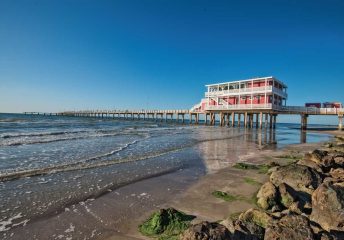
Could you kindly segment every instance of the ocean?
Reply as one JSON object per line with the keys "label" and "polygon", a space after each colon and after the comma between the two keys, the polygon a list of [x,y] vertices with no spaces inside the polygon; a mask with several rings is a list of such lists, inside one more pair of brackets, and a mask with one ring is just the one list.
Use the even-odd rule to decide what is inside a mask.
{"label": "ocean", "polygon": [[326,141],[330,140],[330,135],[308,132],[302,135],[297,124],[277,124],[276,130],[235,128],[132,120],[119,120],[108,118],[91,118],[13,114],[0,114],[0,239],[11,239],[15,237],[15,230],[26,226],[30,223],[63,211],[71,205],[101,196],[122,186],[148,178],[165,174],[182,169],[191,169],[189,173],[198,176],[213,172],[230,165],[237,161],[239,156],[265,148],[280,148],[289,144],[296,144],[302,142],[313,142]]}

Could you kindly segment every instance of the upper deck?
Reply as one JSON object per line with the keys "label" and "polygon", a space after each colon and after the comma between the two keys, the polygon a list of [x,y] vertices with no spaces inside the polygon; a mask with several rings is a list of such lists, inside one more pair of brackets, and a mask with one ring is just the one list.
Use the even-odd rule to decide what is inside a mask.
{"label": "upper deck", "polygon": [[270,76],[270,77],[259,78],[255,78],[243,80],[226,82],[206,85],[208,91],[205,93],[205,97],[212,97],[233,96],[246,95],[255,94],[259,94],[272,93],[280,96],[286,99],[287,97],[287,86],[283,82],[279,80],[274,77]]}

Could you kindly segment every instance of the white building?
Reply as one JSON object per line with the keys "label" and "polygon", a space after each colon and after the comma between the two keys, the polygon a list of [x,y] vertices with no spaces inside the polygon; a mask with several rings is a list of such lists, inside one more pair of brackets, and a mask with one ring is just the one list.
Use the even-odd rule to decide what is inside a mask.
{"label": "white building", "polygon": [[260,109],[278,109],[282,106],[286,106],[287,94],[287,86],[279,80],[273,77],[265,77],[261,78],[255,78],[244,80],[235,81],[220,83],[206,85],[207,90],[205,93],[205,98],[202,99],[200,103],[194,106],[191,110],[201,112],[211,110],[237,110]]}

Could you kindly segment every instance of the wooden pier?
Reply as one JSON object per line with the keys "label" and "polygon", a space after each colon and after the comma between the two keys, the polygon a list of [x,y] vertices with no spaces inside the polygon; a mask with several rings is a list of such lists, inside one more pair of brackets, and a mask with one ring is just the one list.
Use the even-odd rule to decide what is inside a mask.
{"label": "wooden pier", "polygon": [[107,118],[126,120],[147,120],[161,122],[165,122],[186,123],[186,119],[189,124],[201,124],[213,126],[217,124],[220,126],[254,128],[275,128],[276,126],[277,117],[279,114],[290,115],[300,115],[301,121],[301,129],[307,129],[308,116],[313,115],[323,115],[327,116],[331,115],[338,116],[338,129],[343,130],[343,122],[344,108],[311,108],[287,106],[278,106],[271,109],[214,109],[201,112],[200,111],[184,110],[97,110],[75,111],[66,111],[57,113],[45,114],[46,115],[54,115],[80,117]]}
{"label": "wooden pier", "polygon": [[54,113],[40,112],[25,112],[22,114],[29,115],[37,115],[52,116],[59,115],[58,113]]}

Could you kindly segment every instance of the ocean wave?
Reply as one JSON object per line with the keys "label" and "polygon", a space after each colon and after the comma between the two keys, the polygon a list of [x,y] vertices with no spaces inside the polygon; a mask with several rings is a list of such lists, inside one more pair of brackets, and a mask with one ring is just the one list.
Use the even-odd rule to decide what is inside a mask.
{"label": "ocean wave", "polygon": [[84,130],[82,131],[69,131],[51,132],[44,132],[24,133],[20,133],[6,134],[0,135],[0,138],[7,139],[13,138],[28,137],[38,137],[49,136],[53,136],[69,134],[74,134],[87,132],[89,131]]}
{"label": "ocean wave", "polygon": [[5,138],[0,142],[0,146],[14,146],[25,145],[40,144],[56,142],[63,141],[76,140],[92,138],[105,137],[110,137],[124,135],[146,135],[138,132],[122,131],[108,131],[107,134],[104,130],[103,132],[99,131],[80,131],[78,132],[66,132],[38,134],[24,134],[20,136],[19,135]]}

